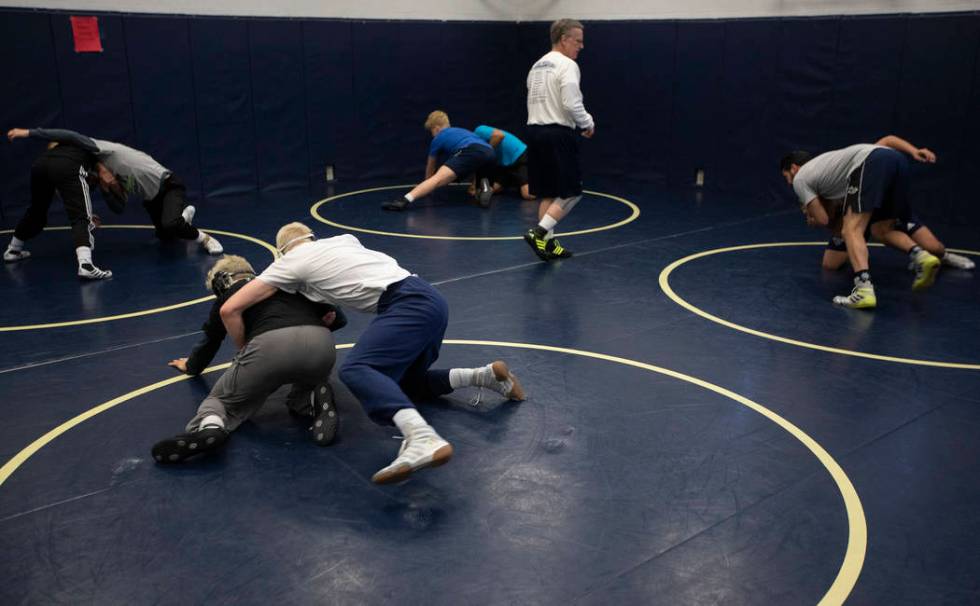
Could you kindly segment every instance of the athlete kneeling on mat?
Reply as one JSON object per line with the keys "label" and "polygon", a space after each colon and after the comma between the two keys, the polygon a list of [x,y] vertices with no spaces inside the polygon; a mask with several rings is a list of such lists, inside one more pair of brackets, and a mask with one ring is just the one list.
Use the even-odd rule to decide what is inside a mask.
{"label": "athlete kneeling on mat", "polygon": [[895,229],[896,221],[908,222],[911,215],[909,200],[909,165],[903,152],[921,162],[934,163],[936,158],[933,152],[925,148],[918,148],[897,136],[889,135],[872,144],[858,144],[812,157],[805,151],[794,151],[783,157],[780,163],[781,174],[797,195],[808,224],[838,231],[846,246],[848,258],[854,271],[854,286],[850,295],[833,297],[834,304],[856,309],[870,309],[876,307],[876,297],[870,275],[867,244],[865,233],[868,227],[875,236],[908,253],[916,274],[912,288],[917,291],[931,286],[941,263],[940,259],[918,244],[906,233]]}
{"label": "athlete kneeling on mat", "polygon": [[454,449],[421,416],[411,401],[429,400],[467,386],[486,387],[513,401],[526,399],[521,385],[500,359],[480,368],[429,369],[437,358],[448,321],[448,304],[432,285],[400,267],[396,260],[380,252],[366,248],[350,233],[317,241],[309,228],[301,223],[290,223],[280,228],[275,242],[282,256],[255,279],[247,283],[222,306],[220,313],[230,336],[241,346],[246,341],[242,315],[280,291],[299,292],[312,300],[340,305],[365,313],[376,314],[345,359],[338,374],[375,423],[397,426],[405,438],[395,460],[372,476],[375,483],[389,483],[405,479],[416,470],[445,463],[451,458]]}
{"label": "athlete kneeling on mat", "polygon": [[[221,376],[186,427],[186,433],[159,442],[151,448],[154,459],[160,463],[175,463],[197,454],[217,449],[225,443],[229,433],[259,410],[269,395],[283,385],[293,384],[285,403],[292,413],[309,421],[314,441],[321,446],[330,445],[336,434],[339,421],[328,379],[336,358],[335,343],[332,333],[346,325],[346,318],[341,310],[333,305],[313,302],[299,294],[275,290],[244,313],[244,346],[233,359],[231,367]],[[219,311],[225,302],[256,277],[252,266],[242,257],[228,255],[221,258],[208,273],[206,285],[216,296],[208,319],[203,326],[204,336],[188,357],[171,361],[169,365],[192,376],[200,374],[216,354],[226,334]]]}
{"label": "athlete kneeling on mat", "polygon": [[[462,128],[451,127],[447,114],[439,109],[430,113],[424,125],[433,137],[430,147],[425,170],[425,180],[402,197],[382,204],[383,210],[396,211],[405,210],[413,201],[457,180],[482,171],[491,171],[495,163],[495,153],[491,145],[472,132]],[[489,207],[492,191],[488,178],[482,176],[476,194],[477,199],[481,207]],[[444,160],[443,165],[439,167],[440,160]]]}

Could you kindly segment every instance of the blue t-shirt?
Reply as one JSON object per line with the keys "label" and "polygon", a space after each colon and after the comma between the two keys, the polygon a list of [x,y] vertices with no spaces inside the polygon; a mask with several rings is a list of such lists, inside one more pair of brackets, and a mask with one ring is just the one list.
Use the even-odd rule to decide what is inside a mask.
{"label": "blue t-shirt", "polygon": [[485,125],[479,125],[473,132],[488,143],[494,130],[500,130],[504,137],[495,149],[497,163],[501,166],[510,166],[526,151],[527,145],[516,136],[504,130]]}
{"label": "blue t-shirt", "polygon": [[441,154],[443,157],[450,156],[454,154],[461,149],[473,145],[478,145],[490,147],[485,141],[478,137],[472,132],[462,128],[448,127],[439,132],[433,139],[430,146],[429,156],[439,158]]}

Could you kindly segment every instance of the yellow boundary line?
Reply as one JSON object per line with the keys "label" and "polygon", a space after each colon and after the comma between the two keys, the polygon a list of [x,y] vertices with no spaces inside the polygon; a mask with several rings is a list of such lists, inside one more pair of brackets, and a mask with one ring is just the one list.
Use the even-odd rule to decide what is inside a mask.
{"label": "yellow boundary line", "polygon": [[[980,370],[980,364],[946,362],[873,354],[827,346],[792,339],[753,329],[722,319],[695,306],[681,297],[670,287],[669,280],[671,273],[679,267],[691,261],[712,255],[738,251],[767,248],[807,246],[826,246],[826,242],[778,242],[770,243],[734,246],[704,251],[676,260],[663,269],[659,277],[660,287],[669,298],[682,307],[695,314],[712,322],[751,335],[799,347],[836,354],[889,362],[934,367],[973,370]],[[980,252],[961,249],[946,249],[954,252],[980,256]],[[881,246],[879,243],[871,246]]]}
{"label": "yellow boundary line", "polygon": [[[726,397],[753,410],[778,425],[799,441],[815,456],[828,472],[835,483],[843,499],[848,520],[848,542],[844,558],[835,580],[820,601],[819,606],[834,606],[843,604],[855,585],[862,569],[867,547],[867,525],[860,499],[853,485],[842,468],[820,444],[795,425],[766,407],[725,388],[683,373],[625,358],[569,348],[523,343],[476,340],[444,340],[444,345],[470,345],[538,350],[586,357],[620,364],[654,372],[687,382]],[[128,393],[101,404],[73,418],[44,434],[18,453],[0,468],[0,487],[31,456],[58,437],[85,421],[120,404],[153,391],[191,378],[185,375],[178,375]],[[204,374],[229,368],[230,362],[206,368]],[[350,348],[353,343],[337,345],[338,350]]]}
{"label": "yellow boundary line", "polygon": [[[58,328],[106,322],[156,314],[194,305],[212,300],[214,295],[210,295],[171,305],[117,315],[86,319],[60,322],[12,326],[0,326],[0,333],[7,332]],[[278,253],[272,245],[248,235],[220,230],[198,228],[207,233],[237,238],[261,245],[272,253],[274,260]],[[154,229],[153,225],[102,225],[98,229]],[[68,226],[45,228],[45,231],[59,231],[70,230]],[[0,234],[11,233],[14,230],[2,230]]]}
{"label": "yellow boundary line", "polygon": [[[443,236],[412,234],[375,230],[342,224],[327,219],[319,214],[318,209],[323,205],[344,198],[368,193],[395,189],[412,188],[412,185],[395,185],[358,190],[329,197],[319,201],[311,207],[310,214],[318,221],[342,230],[394,237],[440,240],[475,241],[491,241],[520,240],[524,236]],[[632,202],[623,198],[609,194],[594,191],[584,190],[583,193],[606,198],[622,203],[631,209],[631,214],[625,219],[615,223],[594,228],[562,233],[556,233],[556,236],[567,237],[586,234],[618,228],[635,220],[641,214],[638,206]]]}

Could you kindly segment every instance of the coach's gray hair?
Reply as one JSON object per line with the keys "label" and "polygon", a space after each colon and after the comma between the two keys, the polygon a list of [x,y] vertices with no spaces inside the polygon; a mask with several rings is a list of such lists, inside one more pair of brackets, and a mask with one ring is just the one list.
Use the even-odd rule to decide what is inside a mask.
{"label": "coach's gray hair", "polygon": [[553,46],[558,44],[563,36],[567,34],[573,29],[582,29],[584,32],[584,27],[582,23],[573,19],[560,19],[552,23],[550,30],[550,38]]}

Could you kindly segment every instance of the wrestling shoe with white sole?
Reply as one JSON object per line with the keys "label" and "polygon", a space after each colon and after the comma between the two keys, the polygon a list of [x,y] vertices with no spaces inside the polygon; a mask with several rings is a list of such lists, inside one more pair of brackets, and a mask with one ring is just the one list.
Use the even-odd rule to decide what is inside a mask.
{"label": "wrestling shoe with white sole", "polygon": [[111,270],[104,270],[99,268],[88,262],[83,262],[78,267],[78,277],[89,280],[98,280],[109,279],[113,276]]}
{"label": "wrestling shoe with white sole", "polygon": [[374,474],[372,481],[378,484],[386,484],[399,482],[407,478],[414,472],[427,467],[434,467],[442,465],[449,461],[453,453],[453,449],[450,444],[439,436],[431,426],[425,425],[413,428],[403,439],[398,455],[392,463]]}
{"label": "wrestling shoe with white sole", "polygon": [[947,251],[941,259],[942,264],[956,269],[967,270],[973,270],[975,267],[975,262],[967,257]]}
{"label": "wrestling shoe with white sole", "polygon": [[833,300],[834,304],[853,309],[872,309],[876,307],[876,297],[873,285],[869,282],[856,281],[851,293],[847,296],[835,296]]}
{"label": "wrestling shoe with white sole", "polygon": [[32,254],[28,251],[23,249],[17,249],[7,248],[3,255],[3,262],[15,262],[29,258]]}
{"label": "wrestling shoe with white sole", "polygon": [[941,263],[939,258],[924,250],[920,250],[913,259],[915,272],[915,277],[912,287],[913,291],[919,291],[927,288],[933,284]]}

